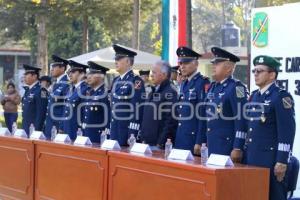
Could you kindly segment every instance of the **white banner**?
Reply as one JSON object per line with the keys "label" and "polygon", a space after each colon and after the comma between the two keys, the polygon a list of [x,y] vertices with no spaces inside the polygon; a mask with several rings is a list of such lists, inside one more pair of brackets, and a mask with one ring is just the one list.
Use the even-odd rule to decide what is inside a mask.
{"label": "white banner", "polygon": [[[295,3],[276,7],[258,8],[253,10],[252,15],[252,34],[251,57],[251,69],[253,69],[253,58],[259,55],[269,55],[278,58],[281,62],[282,66],[278,78],[283,86],[291,93],[295,101],[296,123],[296,133],[293,150],[293,155],[297,157],[300,161],[300,147],[299,143],[300,139],[300,128],[298,122],[300,122],[300,112],[299,114],[300,106],[300,35],[299,37],[300,29],[299,23],[300,17],[300,3]],[[250,84],[250,91],[257,89],[253,76],[251,73]],[[300,180],[298,179],[297,191],[293,195],[300,197]]]}

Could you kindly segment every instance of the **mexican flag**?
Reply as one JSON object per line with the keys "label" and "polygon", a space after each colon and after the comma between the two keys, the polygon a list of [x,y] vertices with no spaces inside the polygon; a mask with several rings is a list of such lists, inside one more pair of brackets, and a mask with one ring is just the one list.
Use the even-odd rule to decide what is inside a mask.
{"label": "mexican flag", "polygon": [[172,66],[177,65],[177,58],[176,51],[179,46],[184,46],[187,44],[186,33],[186,6],[187,8],[186,1],[188,0],[162,0],[162,56],[163,60],[169,61]]}

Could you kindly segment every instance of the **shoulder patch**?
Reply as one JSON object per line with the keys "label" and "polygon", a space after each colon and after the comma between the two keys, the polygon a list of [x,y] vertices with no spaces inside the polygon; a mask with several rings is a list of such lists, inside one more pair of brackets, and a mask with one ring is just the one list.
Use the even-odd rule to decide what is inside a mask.
{"label": "shoulder patch", "polygon": [[245,88],[242,86],[236,86],[236,94],[237,98],[244,98],[245,96]]}
{"label": "shoulder patch", "polygon": [[289,109],[292,108],[293,104],[293,99],[292,101],[291,97],[284,97],[283,99],[282,97],[282,102],[285,109]]}

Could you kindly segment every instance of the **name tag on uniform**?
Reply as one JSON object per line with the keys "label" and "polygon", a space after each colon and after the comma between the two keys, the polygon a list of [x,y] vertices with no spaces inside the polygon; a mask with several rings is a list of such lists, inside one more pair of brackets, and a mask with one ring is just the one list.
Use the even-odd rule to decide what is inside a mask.
{"label": "name tag on uniform", "polygon": [[113,140],[108,140],[110,139],[106,140],[105,140],[101,146],[101,148],[111,150],[121,150],[121,148],[118,142],[119,141]]}
{"label": "name tag on uniform", "polygon": [[54,142],[61,143],[71,143],[71,139],[70,139],[69,135],[65,134],[57,134],[54,140]]}
{"label": "name tag on uniform", "polygon": [[92,143],[89,138],[90,137],[81,136],[77,136],[75,141],[74,144],[75,145],[83,146],[87,146],[92,145]]}
{"label": "name tag on uniform", "polygon": [[234,165],[230,157],[231,156],[216,154],[211,154],[208,159],[206,164],[208,165],[225,166],[234,166]]}
{"label": "name tag on uniform", "polygon": [[133,151],[134,153],[147,154],[152,154],[152,152],[148,144],[136,143],[135,143],[130,150],[131,154]]}
{"label": "name tag on uniform", "polygon": [[46,140],[46,138],[44,134],[42,133],[44,132],[39,131],[35,131],[30,135],[30,139],[37,140]]}
{"label": "name tag on uniform", "polygon": [[173,149],[172,150],[169,155],[168,158],[168,159],[181,160],[185,160],[183,161],[190,160],[194,160],[194,156],[192,154],[190,150],[189,150]]}
{"label": "name tag on uniform", "polygon": [[8,128],[6,128],[2,127],[1,129],[0,127],[0,136],[11,136],[11,134]]}
{"label": "name tag on uniform", "polygon": [[24,129],[17,129],[14,134],[13,136],[15,137],[22,138],[28,138],[28,137]]}

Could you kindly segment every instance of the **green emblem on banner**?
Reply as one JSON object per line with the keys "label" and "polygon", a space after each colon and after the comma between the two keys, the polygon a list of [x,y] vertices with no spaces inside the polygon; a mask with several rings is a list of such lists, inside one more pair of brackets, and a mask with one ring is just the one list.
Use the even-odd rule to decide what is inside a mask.
{"label": "green emblem on banner", "polygon": [[259,12],[255,14],[253,18],[253,26],[252,31],[253,29],[252,38],[252,42],[254,46],[259,47],[264,47],[268,45],[268,15],[264,12]]}

